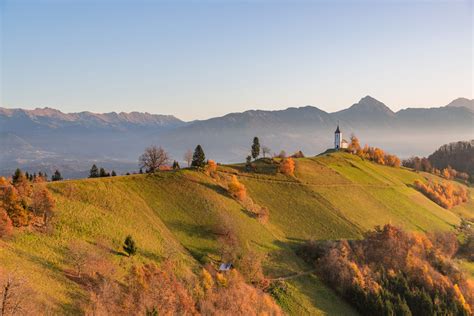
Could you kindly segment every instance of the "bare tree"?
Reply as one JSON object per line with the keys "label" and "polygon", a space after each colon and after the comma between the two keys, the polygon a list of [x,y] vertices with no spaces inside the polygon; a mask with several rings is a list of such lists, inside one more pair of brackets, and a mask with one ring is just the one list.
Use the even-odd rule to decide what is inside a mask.
{"label": "bare tree", "polygon": [[271,151],[271,149],[269,147],[265,146],[262,148],[262,152],[264,159],[266,156],[266,154],[270,155]]}
{"label": "bare tree", "polygon": [[144,168],[148,172],[154,172],[162,166],[169,163],[170,159],[168,154],[161,146],[159,147],[153,145],[146,148],[143,154],[139,158],[139,162],[140,168]]}
{"label": "bare tree", "polygon": [[77,275],[79,277],[81,276],[85,268],[88,263],[89,258],[88,257],[90,249],[88,249],[85,243],[77,241],[73,241],[68,246],[68,254],[67,258],[69,262],[74,268]]}
{"label": "bare tree", "polygon": [[183,159],[187,162],[187,166],[190,167],[192,161],[193,155],[193,151],[190,149],[188,149],[184,154]]}
{"label": "bare tree", "polygon": [[26,283],[26,279],[21,279],[10,273],[8,273],[4,278],[0,280],[0,315],[2,316],[23,314],[34,313],[31,305],[33,293]]}

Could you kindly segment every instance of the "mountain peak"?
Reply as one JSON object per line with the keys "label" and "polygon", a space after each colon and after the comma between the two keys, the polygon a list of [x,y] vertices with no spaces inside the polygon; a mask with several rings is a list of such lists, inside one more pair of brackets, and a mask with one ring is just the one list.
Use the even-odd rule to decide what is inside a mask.
{"label": "mountain peak", "polygon": [[359,102],[352,105],[349,109],[364,112],[369,112],[373,113],[375,112],[379,112],[391,115],[395,114],[392,110],[383,103],[372,97],[368,95],[362,98],[361,98]]}
{"label": "mountain peak", "polygon": [[462,97],[458,98],[449,103],[446,107],[464,107],[470,109],[474,111],[474,99],[470,99]]}

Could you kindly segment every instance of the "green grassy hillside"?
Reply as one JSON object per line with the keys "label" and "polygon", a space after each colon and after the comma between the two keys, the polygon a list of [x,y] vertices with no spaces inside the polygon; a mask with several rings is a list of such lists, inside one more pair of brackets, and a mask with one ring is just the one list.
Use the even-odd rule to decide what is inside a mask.
{"label": "green grassy hillside", "polygon": [[[294,254],[295,246],[310,238],[323,239],[360,238],[367,229],[390,222],[408,229],[421,231],[450,230],[460,223],[461,216],[474,218],[473,200],[474,194],[470,188],[471,201],[452,210],[443,209],[411,187],[415,179],[424,179],[427,175],[403,169],[380,166],[348,154],[332,153],[318,157],[296,159],[295,177],[277,174],[274,166],[263,161],[257,162],[257,172],[245,173],[242,165],[220,166],[218,172],[223,175],[234,173],[247,188],[247,192],[254,202],[270,209],[269,223],[263,224],[253,217],[212,178],[198,171],[188,170],[162,172],[151,175],[138,175],[56,182],[49,185],[57,204],[53,230],[50,234],[29,231],[17,232],[11,240],[0,242],[0,266],[27,275],[43,303],[56,313],[79,313],[78,303],[86,299],[83,289],[66,275],[70,267],[66,259],[67,245],[74,240],[85,240],[93,247],[110,247],[109,257],[118,271],[125,272],[134,261],[144,262],[153,261],[158,263],[170,257],[182,263],[183,267],[196,272],[201,264],[218,260],[219,242],[212,230],[223,218],[233,226],[243,247],[265,253],[265,273],[271,279],[307,271],[312,269]],[[282,307],[290,314],[319,314],[348,315],[356,313],[312,274],[307,273],[287,280],[288,289],[277,298]],[[139,245],[138,256],[128,258],[117,253],[127,233],[131,234]]]}

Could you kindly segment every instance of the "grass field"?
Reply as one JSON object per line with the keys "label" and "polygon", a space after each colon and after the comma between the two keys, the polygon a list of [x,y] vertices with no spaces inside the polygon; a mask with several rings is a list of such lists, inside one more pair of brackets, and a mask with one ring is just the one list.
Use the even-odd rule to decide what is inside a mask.
{"label": "grass field", "polygon": [[[221,174],[234,173],[246,187],[248,194],[254,202],[269,209],[271,218],[267,224],[262,224],[253,217],[212,178],[198,171],[184,170],[158,173],[151,175],[136,175],[107,178],[64,181],[49,184],[57,203],[52,234],[25,231],[16,233],[12,240],[0,242],[0,266],[28,276],[39,297],[55,314],[78,314],[77,303],[86,299],[84,291],[72,280],[68,279],[64,272],[71,268],[66,259],[67,245],[74,240],[84,240],[94,247],[105,245],[111,249],[109,256],[119,272],[123,273],[135,262],[161,261],[171,257],[182,263],[183,269],[198,271],[199,264],[218,259],[219,243],[212,229],[224,219],[233,226],[243,247],[266,253],[265,268],[266,275],[272,278],[307,270],[311,268],[295,255],[294,248],[308,239],[327,239],[360,238],[365,230],[390,222],[414,231],[452,230],[462,218],[474,218],[473,189],[470,189],[470,201],[449,211],[441,208],[411,187],[415,179],[423,179],[429,175],[404,169],[381,166],[348,154],[333,153],[317,157],[297,159],[295,177],[276,174],[276,167],[264,162],[257,162],[257,172],[247,173],[241,165],[219,166]],[[348,315],[356,313],[312,274],[288,280],[288,290],[277,300],[289,314],[319,314]],[[137,256],[129,258],[119,254],[123,240],[128,233],[132,235],[138,244],[139,252]]]}

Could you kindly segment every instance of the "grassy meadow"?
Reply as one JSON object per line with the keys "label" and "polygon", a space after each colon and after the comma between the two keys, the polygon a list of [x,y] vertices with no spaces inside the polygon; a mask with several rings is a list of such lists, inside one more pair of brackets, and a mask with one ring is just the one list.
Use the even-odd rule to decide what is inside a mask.
{"label": "grassy meadow", "polygon": [[[416,179],[425,180],[429,175],[404,169],[381,166],[352,155],[341,153],[332,153],[321,156],[296,159],[295,176],[285,176],[276,172],[276,167],[262,160],[256,163],[257,171],[246,173],[242,165],[218,166],[218,173],[225,175],[233,172],[245,186],[249,197],[258,205],[270,209],[269,223],[263,224],[253,217],[210,176],[194,170],[167,171],[149,175],[134,175],[105,178],[62,181],[48,184],[56,201],[54,228],[50,233],[27,231],[16,232],[11,240],[0,241],[0,266],[26,276],[42,302],[55,314],[81,314],[77,304],[87,299],[84,290],[66,273],[72,269],[67,260],[67,247],[73,240],[81,240],[90,244],[92,250],[99,247],[108,249],[108,256],[120,276],[135,262],[161,262],[167,257],[179,262],[183,270],[197,273],[201,264],[216,263],[219,259],[219,242],[212,229],[224,220],[233,227],[243,248],[258,251],[265,254],[264,266],[267,277],[276,278],[312,269],[293,253],[296,246],[309,239],[360,239],[365,231],[379,225],[390,223],[415,231],[452,230],[460,223],[461,217],[474,218],[474,190],[469,187],[470,201],[451,210],[443,209],[411,186]],[[278,295],[277,300],[287,313],[297,315],[349,315],[357,313],[313,274],[309,273],[287,280],[287,291]],[[139,250],[136,256],[129,258],[122,253],[121,244],[128,233],[136,240]],[[472,266],[465,265],[472,273]]]}

